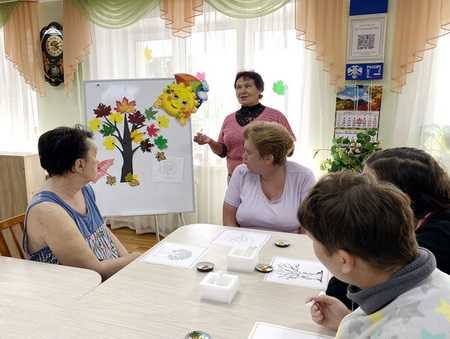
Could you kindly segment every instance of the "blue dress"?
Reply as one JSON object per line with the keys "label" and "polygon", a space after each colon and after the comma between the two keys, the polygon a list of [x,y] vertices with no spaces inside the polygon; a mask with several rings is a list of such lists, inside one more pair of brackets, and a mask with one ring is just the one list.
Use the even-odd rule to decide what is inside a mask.
{"label": "blue dress", "polygon": [[[91,186],[87,185],[82,189],[87,212],[84,216],[71,207],[55,193],[48,191],[43,191],[36,194],[32,199],[26,211],[26,218],[30,210],[33,206],[43,202],[51,202],[57,204],[63,208],[75,222],[80,232],[97,258],[101,261],[107,259],[119,258],[119,252],[105,224],[95,201],[95,195]],[[48,246],[43,247],[34,253],[30,253],[28,245],[28,238],[26,228],[26,220],[25,218],[25,230],[23,240],[23,247],[30,257],[30,260],[49,263],[59,264],[59,261]]]}

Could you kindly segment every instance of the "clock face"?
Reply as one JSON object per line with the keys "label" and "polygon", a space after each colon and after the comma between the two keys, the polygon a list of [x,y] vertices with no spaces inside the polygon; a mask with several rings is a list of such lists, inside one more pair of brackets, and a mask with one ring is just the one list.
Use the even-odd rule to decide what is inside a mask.
{"label": "clock face", "polygon": [[45,47],[49,55],[53,57],[57,57],[61,55],[63,51],[63,41],[60,35],[52,35],[47,39]]}

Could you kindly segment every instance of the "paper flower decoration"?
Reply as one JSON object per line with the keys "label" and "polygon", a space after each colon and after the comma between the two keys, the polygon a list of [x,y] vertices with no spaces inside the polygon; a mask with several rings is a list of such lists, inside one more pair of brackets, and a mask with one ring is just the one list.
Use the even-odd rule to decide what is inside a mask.
{"label": "paper flower decoration", "polygon": [[272,88],[275,93],[279,95],[283,95],[285,94],[287,89],[287,85],[281,80],[277,80],[279,81],[274,82]]}

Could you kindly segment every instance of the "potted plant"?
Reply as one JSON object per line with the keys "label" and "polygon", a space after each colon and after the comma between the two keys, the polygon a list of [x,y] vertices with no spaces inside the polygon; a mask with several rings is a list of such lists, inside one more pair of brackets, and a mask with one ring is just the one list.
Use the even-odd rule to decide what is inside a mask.
{"label": "potted plant", "polygon": [[[322,162],[319,169],[331,172],[337,172],[343,170],[352,170],[361,172],[363,167],[364,161],[373,153],[381,149],[379,146],[380,142],[375,138],[377,131],[376,129],[370,129],[357,133],[356,139],[351,139],[348,137],[340,137],[333,139],[333,143],[331,149],[331,157]],[[319,149],[316,154],[320,151]]]}

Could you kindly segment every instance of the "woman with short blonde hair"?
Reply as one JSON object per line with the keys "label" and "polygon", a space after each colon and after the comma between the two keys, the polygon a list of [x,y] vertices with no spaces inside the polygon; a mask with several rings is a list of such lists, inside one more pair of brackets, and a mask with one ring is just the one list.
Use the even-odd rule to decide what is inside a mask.
{"label": "woman with short blonde hair", "polygon": [[296,217],[296,210],[316,181],[310,169],[285,159],[292,152],[294,145],[293,137],[284,126],[274,122],[257,121],[248,125],[244,131],[244,146],[243,163],[234,170],[226,192],[223,209],[223,224],[229,226],[251,227],[255,228],[297,233],[300,229],[300,225]]}

